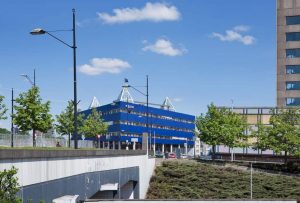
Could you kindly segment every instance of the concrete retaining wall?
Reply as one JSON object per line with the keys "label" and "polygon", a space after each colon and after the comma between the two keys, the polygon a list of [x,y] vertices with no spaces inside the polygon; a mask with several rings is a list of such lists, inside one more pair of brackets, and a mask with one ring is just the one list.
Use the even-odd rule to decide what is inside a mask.
{"label": "concrete retaining wall", "polygon": [[[148,188],[149,181],[153,172],[156,160],[148,158],[144,151],[135,151],[101,150],[0,150],[0,170],[9,169],[14,165],[18,170],[18,174],[19,183],[24,189],[29,186],[33,186],[35,184],[46,184],[54,181],[62,183],[66,181],[59,181],[68,178],[78,178],[80,176],[89,174],[90,177],[94,177],[91,174],[103,171],[110,171],[122,169],[137,168],[138,170],[138,180],[133,179],[134,181],[138,181],[139,193],[138,198],[144,198]],[[73,185],[65,185],[65,187],[77,187]],[[25,191],[23,190],[23,196]],[[131,174],[130,176],[135,176]]]}

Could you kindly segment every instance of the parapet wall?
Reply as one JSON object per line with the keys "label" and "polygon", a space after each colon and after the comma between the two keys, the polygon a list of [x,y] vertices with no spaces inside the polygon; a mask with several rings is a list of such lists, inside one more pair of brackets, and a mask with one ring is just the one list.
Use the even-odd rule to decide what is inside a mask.
{"label": "parapet wall", "polygon": [[[155,163],[155,159],[149,159],[144,150],[134,151],[112,150],[32,150],[6,149],[0,151],[0,170],[9,169],[14,165],[18,170],[18,181],[22,189],[21,194],[23,197],[27,190],[34,194],[38,191],[45,192],[45,190],[50,190],[49,185],[54,189],[54,187],[60,187],[64,190],[71,192],[70,188],[74,189],[73,194],[80,190],[91,190],[90,186],[97,191],[104,182],[102,177],[105,177],[105,183],[114,183],[122,180],[124,182],[131,180],[139,182],[137,192],[134,196],[140,198],[145,198],[150,179],[154,169]],[[60,192],[59,196],[67,195],[71,195]],[[60,197],[55,194],[50,194],[54,197]],[[83,197],[88,199],[88,194]],[[83,192],[82,194],[87,194],[88,191]],[[74,181],[69,181],[71,179]],[[70,189],[66,190],[64,188]]]}

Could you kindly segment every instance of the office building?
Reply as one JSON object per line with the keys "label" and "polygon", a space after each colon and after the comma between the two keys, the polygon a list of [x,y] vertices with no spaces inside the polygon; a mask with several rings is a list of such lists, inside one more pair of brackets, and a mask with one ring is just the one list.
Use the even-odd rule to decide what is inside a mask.
{"label": "office building", "polygon": [[[93,99],[90,109],[80,112],[88,116],[94,107],[100,112],[105,122],[109,125],[107,134],[99,136],[100,147],[115,149],[141,149],[142,135],[147,132],[147,120],[149,128],[148,144],[151,151],[172,152],[176,152],[178,148],[183,153],[187,153],[191,154],[194,152],[193,148],[194,146],[195,116],[177,112],[176,111],[169,98],[166,98],[162,104],[157,104],[149,103],[149,113],[147,118],[147,107],[145,102],[138,102],[133,99],[129,91],[129,86],[126,82],[116,100],[109,104],[100,106],[96,98]],[[93,138],[97,141],[96,136]]]}
{"label": "office building", "polygon": [[300,0],[277,0],[277,107],[294,106],[300,106]]}

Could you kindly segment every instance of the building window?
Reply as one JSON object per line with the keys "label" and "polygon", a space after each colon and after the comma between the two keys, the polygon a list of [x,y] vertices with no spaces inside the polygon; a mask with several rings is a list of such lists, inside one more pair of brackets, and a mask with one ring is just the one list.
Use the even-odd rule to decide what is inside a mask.
{"label": "building window", "polygon": [[300,106],[300,98],[286,98],[286,106]]}
{"label": "building window", "polygon": [[290,33],[286,33],[286,41],[300,41],[300,32],[292,32]]}
{"label": "building window", "polygon": [[300,74],[300,65],[287,65],[286,68],[286,74]]}
{"label": "building window", "polygon": [[286,82],[286,90],[300,90],[300,81],[294,81],[292,82]]}
{"label": "building window", "polygon": [[295,25],[300,24],[300,16],[286,16],[286,25]]}
{"label": "building window", "polygon": [[286,58],[295,58],[300,57],[300,49],[286,49]]}

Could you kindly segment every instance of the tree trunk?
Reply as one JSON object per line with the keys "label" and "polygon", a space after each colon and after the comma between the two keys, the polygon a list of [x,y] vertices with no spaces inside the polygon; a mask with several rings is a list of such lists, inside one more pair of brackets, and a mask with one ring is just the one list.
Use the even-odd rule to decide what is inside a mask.
{"label": "tree trunk", "polygon": [[285,153],[284,156],[284,163],[287,164],[287,160],[288,162],[287,157],[287,151],[283,152]]}
{"label": "tree trunk", "polygon": [[216,146],[214,144],[212,147],[212,160],[215,160],[215,156]]}
{"label": "tree trunk", "polygon": [[71,133],[69,133],[68,136],[68,146],[70,149],[71,145],[70,147],[71,139]]}
{"label": "tree trunk", "polygon": [[35,134],[36,130],[34,128],[33,131],[33,147],[36,147],[36,143]]}

